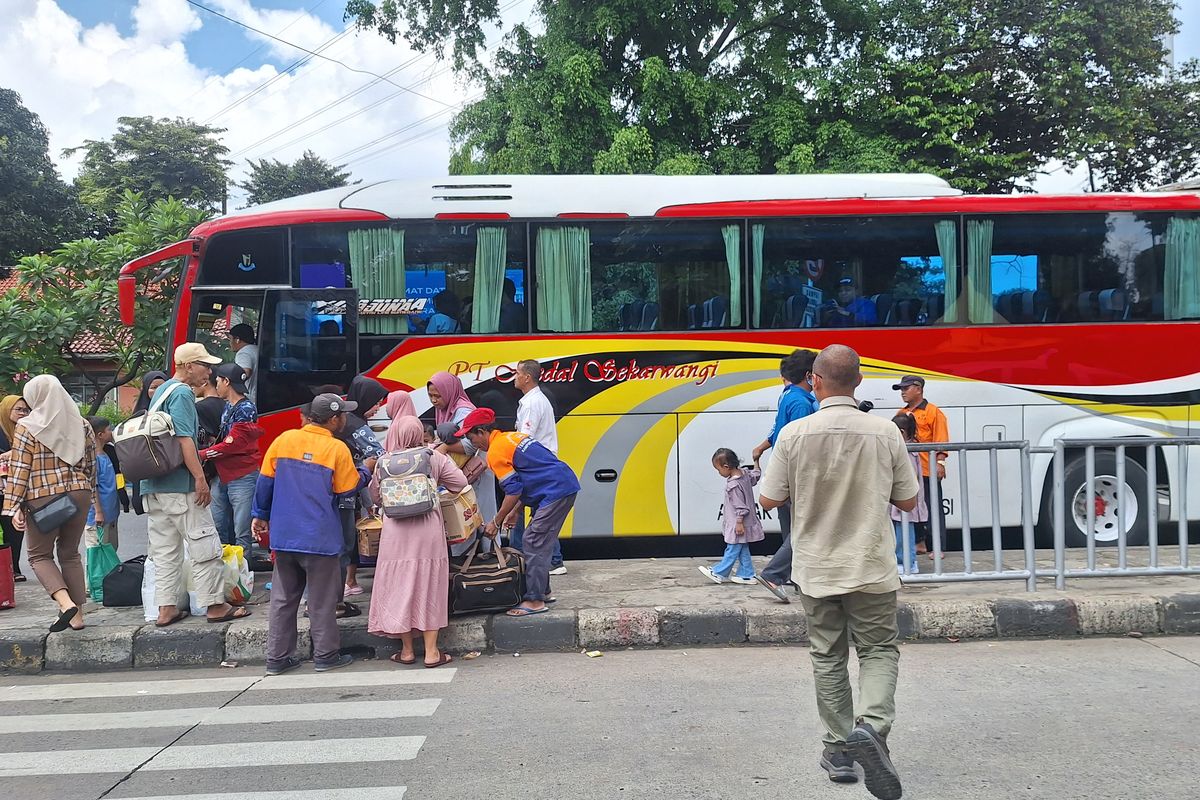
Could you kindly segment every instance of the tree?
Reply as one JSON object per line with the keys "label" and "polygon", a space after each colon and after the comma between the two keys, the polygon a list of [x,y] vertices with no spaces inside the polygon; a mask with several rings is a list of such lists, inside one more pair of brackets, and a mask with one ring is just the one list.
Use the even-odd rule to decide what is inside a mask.
{"label": "tree", "polygon": [[208,216],[206,212],[188,207],[173,198],[150,203],[135,193],[127,192],[114,211],[116,230],[102,239],[86,238],[68,242],[54,252],[26,257],[17,264],[19,286],[0,297],[0,387],[7,391],[17,390],[28,376],[43,373],[63,373],[73,368],[87,375],[82,358],[72,350],[72,344],[86,331],[111,347],[118,368],[113,378],[107,382],[93,381],[97,391],[92,408],[93,414],[109,391],[138,377],[144,365],[165,363],[165,345],[179,277],[178,270],[168,270],[155,275],[139,273],[136,325],[125,329],[117,315],[117,279],[120,267],[129,260],[181,239]]}
{"label": "tree", "polygon": [[702,173],[921,171],[939,174],[966,191],[1010,191],[1035,177],[1052,160],[1087,161],[1105,188],[1142,187],[1185,176],[1200,168],[1200,66],[1165,69],[1162,37],[1177,30],[1173,0],[823,0],[802,4],[783,0],[537,0],[544,32],[536,35],[518,24],[486,67],[482,60],[485,27],[500,21],[498,0],[349,1],[346,16],[394,41],[402,35],[415,49],[451,54],[457,70],[482,82],[486,93],[457,116],[452,125],[452,172],[617,172]]}
{"label": "tree", "polygon": [[75,185],[84,204],[93,213],[98,233],[109,234],[115,230],[117,207],[129,192],[136,192],[149,204],[172,197],[211,213],[224,208],[227,181],[226,170],[232,163],[224,159],[229,150],[216,138],[225,131],[182,119],[154,119],[150,117],[119,117],[117,131],[110,140],[87,140],[81,146],[64,151],[67,156],[83,151],[83,161]]}
{"label": "tree", "polygon": [[18,94],[12,90],[0,88],[0,264],[12,264],[19,256],[54,247],[59,241],[79,235],[82,212],[72,191],[61,179],[49,155],[47,132],[39,117],[24,107]]}
{"label": "tree", "polygon": [[237,185],[247,192],[247,205],[251,206],[308,193],[345,186],[350,173],[344,171],[344,165],[336,167],[307,149],[300,158],[290,164],[275,160],[248,160],[250,173],[246,181]]}

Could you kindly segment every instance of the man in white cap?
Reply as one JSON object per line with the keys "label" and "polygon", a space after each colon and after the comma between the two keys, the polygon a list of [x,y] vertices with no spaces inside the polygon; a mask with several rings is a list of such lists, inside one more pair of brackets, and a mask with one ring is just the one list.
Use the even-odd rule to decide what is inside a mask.
{"label": "man in white cap", "polygon": [[194,389],[207,383],[213,367],[220,359],[208,353],[203,344],[188,342],[177,347],[174,353],[175,375],[156,390],[150,411],[163,411],[171,417],[183,457],[183,465],[161,476],[140,481],[140,493],[148,516],[149,554],[155,565],[155,600],[159,608],[156,626],[165,627],[187,617],[189,612],[176,608],[183,582],[184,542],[188,543],[198,604],[206,606],[209,622],[226,621],[250,616],[250,609],[233,607],[225,602],[220,543],[209,508],[211,496],[198,453],[198,425]]}

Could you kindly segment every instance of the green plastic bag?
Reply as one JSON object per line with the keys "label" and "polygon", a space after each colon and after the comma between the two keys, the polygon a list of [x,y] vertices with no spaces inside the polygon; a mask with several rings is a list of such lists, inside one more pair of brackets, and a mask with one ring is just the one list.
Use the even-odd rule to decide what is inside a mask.
{"label": "green plastic bag", "polygon": [[121,563],[118,555],[114,547],[104,541],[104,526],[97,526],[98,544],[87,548],[86,553],[86,574],[88,586],[88,593],[93,601],[99,603],[103,602],[103,582],[105,577]]}

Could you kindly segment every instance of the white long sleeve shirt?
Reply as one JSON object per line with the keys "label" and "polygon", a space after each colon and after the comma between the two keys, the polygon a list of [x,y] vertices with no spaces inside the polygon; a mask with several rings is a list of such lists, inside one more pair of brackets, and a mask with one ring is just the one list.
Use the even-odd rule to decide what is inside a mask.
{"label": "white long sleeve shirt", "polygon": [[554,412],[551,403],[539,387],[534,387],[519,400],[516,421],[516,431],[528,435],[553,453],[557,454],[558,446]]}

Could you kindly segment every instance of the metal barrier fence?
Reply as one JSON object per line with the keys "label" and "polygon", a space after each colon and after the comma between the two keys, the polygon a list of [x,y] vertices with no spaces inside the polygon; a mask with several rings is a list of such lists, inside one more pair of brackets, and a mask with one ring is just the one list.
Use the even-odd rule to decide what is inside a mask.
{"label": "metal barrier fence", "polygon": [[[1200,567],[1189,564],[1188,497],[1188,448],[1200,446],[1200,436],[1165,439],[1059,439],[1052,448],[1032,448],[1027,441],[912,444],[908,448],[913,454],[945,452],[959,455],[956,464],[963,564],[962,571],[943,571],[945,531],[942,513],[942,488],[934,470],[923,481],[928,503],[933,573],[913,571],[912,514],[901,514],[901,535],[897,555],[904,559],[899,568],[905,584],[1013,580],[1024,580],[1027,591],[1036,591],[1038,578],[1054,578],[1055,588],[1064,589],[1068,577],[1128,577],[1162,575],[1200,575]],[[1034,497],[1033,456],[1051,455],[1049,476],[1053,515],[1053,565],[1038,568],[1034,510],[1041,497]],[[1148,561],[1146,566],[1129,566],[1130,520],[1126,512],[1138,492],[1127,483],[1128,472],[1144,472]],[[971,488],[979,486],[979,462],[967,454],[985,453],[990,517],[990,558],[984,557],[983,569],[977,564],[976,529],[971,526]],[[1162,563],[1159,545],[1160,496],[1158,475],[1160,463],[1167,465],[1169,509],[1178,531],[1178,563]],[[1005,565],[1002,534],[1002,504],[1018,503],[1023,555],[1018,566]],[[1117,567],[1097,566],[1097,518],[1115,516]],[[1074,539],[1085,538],[1086,567],[1068,567],[1067,506],[1072,509],[1071,524],[1084,528]],[[1001,478],[1001,454],[1013,453],[1018,463],[1019,482],[1014,493],[1010,482]],[[1067,471],[1077,472],[1080,458],[1084,466],[1084,482],[1068,486]],[[1097,476],[1097,453],[1114,474]],[[1135,503],[1133,525],[1139,526],[1140,503]]]}

